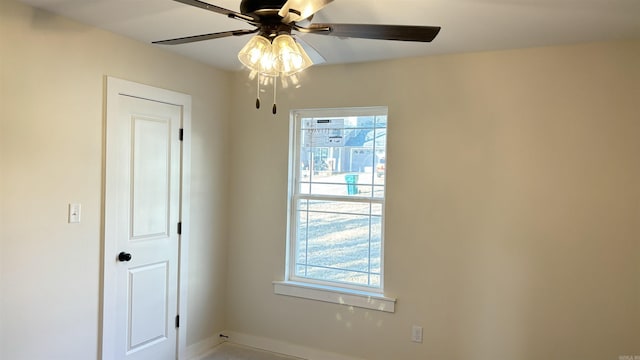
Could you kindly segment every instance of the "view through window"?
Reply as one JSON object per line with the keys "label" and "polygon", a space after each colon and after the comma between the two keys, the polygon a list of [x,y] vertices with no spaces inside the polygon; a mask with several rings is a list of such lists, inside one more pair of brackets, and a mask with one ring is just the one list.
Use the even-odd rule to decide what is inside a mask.
{"label": "view through window", "polygon": [[383,107],[367,108],[300,110],[292,112],[292,122],[290,182],[289,280],[341,286],[372,291],[382,291],[383,275],[383,226],[386,166],[387,109]]}

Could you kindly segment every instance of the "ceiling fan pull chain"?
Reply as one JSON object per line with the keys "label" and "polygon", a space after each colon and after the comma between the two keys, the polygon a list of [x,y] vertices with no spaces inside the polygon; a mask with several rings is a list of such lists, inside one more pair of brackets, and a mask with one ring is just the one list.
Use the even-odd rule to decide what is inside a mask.
{"label": "ceiling fan pull chain", "polygon": [[277,113],[276,98],[277,82],[275,77],[273,80],[274,89],[273,90],[274,97],[273,99],[273,103],[272,112],[274,116]]}
{"label": "ceiling fan pull chain", "polygon": [[257,90],[256,105],[256,109],[259,109],[260,107],[260,77],[261,75],[258,71],[257,78]]}

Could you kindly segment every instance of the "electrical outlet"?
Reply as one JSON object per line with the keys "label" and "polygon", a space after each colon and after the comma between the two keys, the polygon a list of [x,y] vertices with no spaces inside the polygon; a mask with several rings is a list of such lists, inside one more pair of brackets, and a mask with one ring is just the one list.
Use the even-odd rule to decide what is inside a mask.
{"label": "electrical outlet", "polygon": [[414,325],[412,328],[411,338],[412,342],[421,343],[423,342],[423,328],[420,326]]}

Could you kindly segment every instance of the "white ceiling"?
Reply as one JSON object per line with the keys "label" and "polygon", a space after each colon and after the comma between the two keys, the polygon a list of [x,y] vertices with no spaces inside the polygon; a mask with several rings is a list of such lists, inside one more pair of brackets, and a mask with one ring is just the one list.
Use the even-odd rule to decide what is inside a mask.
{"label": "white ceiling", "polygon": [[[423,43],[354,39],[344,39],[328,36],[310,34],[299,35],[321,53],[329,64],[356,62],[439,54],[520,48],[612,40],[640,39],[640,0],[363,0],[336,0],[315,16],[314,22],[333,23],[358,23],[442,26],[442,31],[432,43]],[[227,18],[222,15],[169,0],[20,0],[35,7],[43,8],[70,18],[144,42],[222,31],[253,28],[244,22]],[[181,45],[156,45],[223,69],[234,70],[242,68],[235,55],[251,36],[241,36]],[[240,0],[206,0],[211,3],[238,12]]]}

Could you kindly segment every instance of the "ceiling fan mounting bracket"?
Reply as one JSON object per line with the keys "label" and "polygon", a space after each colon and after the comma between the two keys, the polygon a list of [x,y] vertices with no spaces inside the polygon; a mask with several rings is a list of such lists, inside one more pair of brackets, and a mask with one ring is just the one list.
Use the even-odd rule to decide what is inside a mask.
{"label": "ceiling fan mounting bracket", "polygon": [[330,33],[333,29],[329,26],[319,26],[305,27],[299,26],[295,24],[292,24],[292,29],[302,33]]}
{"label": "ceiling fan mounting bracket", "polygon": [[278,12],[286,2],[286,0],[242,0],[240,6],[240,12],[244,15],[257,15],[258,17],[262,17],[262,13],[274,11],[276,15]]}

